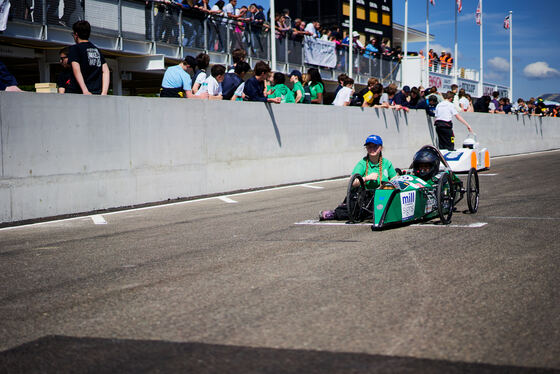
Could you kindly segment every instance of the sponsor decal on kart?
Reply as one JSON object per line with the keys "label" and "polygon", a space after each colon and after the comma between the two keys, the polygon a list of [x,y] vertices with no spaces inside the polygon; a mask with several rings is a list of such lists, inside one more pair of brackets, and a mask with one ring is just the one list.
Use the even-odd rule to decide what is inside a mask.
{"label": "sponsor decal on kart", "polygon": [[407,192],[400,192],[401,205],[401,209],[402,221],[406,221],[414,218],[415,199],[416,195],[416,191],[411,191]]}
{"label": "sponsor decal on kart", "polygon": [[429,194],[427,195],[427,199],[425,207],[425,213],[429,213],[433,211],[437,203],[435,198],[433,195]]}
{"label": "sponsor decal on kart", "polygon": [[450,151],[444,155],[444,159],[447,161],[459,161],[462,156],[464,152],[456,151]]}

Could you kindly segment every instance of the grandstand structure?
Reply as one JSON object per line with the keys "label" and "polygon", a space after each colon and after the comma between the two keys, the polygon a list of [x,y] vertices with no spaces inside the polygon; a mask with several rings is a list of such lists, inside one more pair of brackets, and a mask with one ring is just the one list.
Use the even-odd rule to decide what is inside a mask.
{"label": "grandstand structure", "polygon": [[[271,39],[276,46],[276,70],[287,73],[294,69],[305,71],[310,67],[318,67],[327,84],[335,84],[337,74],[351,70],[357,84],[365,84],[370,77],[376,77],[385,85],[390,83],[426,86],[430,83],[440,84],[439,88],[444,89],[455,79],[448,70],[430,73],[430,82],[425,82],[424,65],[419,56],[410,56],[406,59],[407,69],[404,77],[401,63],[398,59],[375,57],[368,58],[354,53],[354,61],[348,65],[347,48],[336,48],[336,60],[330,68],[306,63],[305,44],[291,39],[272,39],[267,28],[257,35],[249,31],[248,25],[236,25],[222,18],[197,19],[184,14],[176,3],[166,4],[162,1],[114,0],[12,0],[7,27],[0,35],[0,59],[16,77],[20,86],[26,87],[41,82],[54,82],[61,69],[59,62],[59,49],[74,43],[70,26],[77,20],[86,19],[92,26],[91,41],[102,50],[111,71],[111,91],[117,95],[157,94],[166,67],[177,63],[186,55],[196,55],[201,52],[209,53],[212,64],[230,65],[232,48],[241,47],[247,50],[250,66],[259,60],[271,61]],[[401,45],[404,38],[404,26],[391,22],[392,46]],[[425,41],[426,34],[408,27],[408,42]],[[479,84],[464,70],[460,70],[464,81],[459,83],[467,86]]]}

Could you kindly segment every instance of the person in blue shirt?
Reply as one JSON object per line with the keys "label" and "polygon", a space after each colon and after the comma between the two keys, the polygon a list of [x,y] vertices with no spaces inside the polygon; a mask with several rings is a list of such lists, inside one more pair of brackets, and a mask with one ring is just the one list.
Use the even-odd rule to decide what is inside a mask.
{"label": "person in blue shirt", "polygon": [[364,57],[372,59],[377,55],[379,51],[377,47],[376,46],[376,42],[377,42],[375,38],[373,38],[369,41],[371,42],[366,46],[364,53]]}
{"label": "person in blue shirt", "polygon": [[192,79],[190,75],[193,71],[194,66],[196,66],[196,59],[191,56],[186,56],[179,64],[168,68],[165,73],[162,82],[160,92],[160,97],[189,98],[208,98],[202,95],[195,97],[192,91]]}
{"label": "person in blue shirt", "polygon": [[245,95],[245,100],[248,101],[266,102],[279,103],[281,102],[281,97],[273,98],[267,98],[264,94],[265,86],[264,82],[268,77],[271,71],[269,65],[263,61],[260,61],[255,64],[254,71],[254,77],[253,77],[246,81],[243,92]]}
{"label": "person in blue shirt", "polygon": [[10,73],[5,65],[1,62],[0,63],[0,91],[16,91],[21,92],[22,90],[17,86],[18,84],[16,78]]}

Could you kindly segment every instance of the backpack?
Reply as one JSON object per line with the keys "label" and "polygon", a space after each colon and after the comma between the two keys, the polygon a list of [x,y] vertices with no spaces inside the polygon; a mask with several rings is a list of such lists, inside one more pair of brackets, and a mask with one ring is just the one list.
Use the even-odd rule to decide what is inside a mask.
{"label": "backpack", "polygon": [[304,94],[301,103],[306,104],[311,104],[311,91],[309,86],[305,84],[304,89]]}

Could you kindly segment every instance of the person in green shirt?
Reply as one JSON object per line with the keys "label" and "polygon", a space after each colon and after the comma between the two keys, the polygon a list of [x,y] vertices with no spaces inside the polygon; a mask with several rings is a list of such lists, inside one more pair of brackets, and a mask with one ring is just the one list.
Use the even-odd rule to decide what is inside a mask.
{"label": "person in green shirt", "polygon": [[275,72],[273,78],[273,83],[275,85],[271,87],[270,90],[272,93],[268,95],[268,98],[271,99],[279,97],[281,98],[281,103],[295,103],[295,99],[293,93],[285,84],[285,76],[283,73]]}
{"label": "person in green shirt", "polygon": [[[367,154],[356,165],[353,170],[352,175],[357,174],[361,175],[365,183],[366,190],[371,191],[371,197],[373,202],[374,190],[380,186],[381,182],[386,182],[398,175],[390,160],[383,158],[382,154],[383,142],[380,136],[376,135],[371,135],[366,138],[365,145]],[[336,209],[321,211],[319,218],[321,220],[348,220],[346,198]],[[366,217],[367,212],[362,209],[363,219],[372,217]],[[356,179],[353,186],[358,187],[360,182]]]}
{"label": "person in green shirt", "polygon": [[320,74],[317,68],[309,68],[307,75],[307,85],[309,86],[311,97],[311,103],[316,104],[323,104],[323,99],[324,85]]}
{"label": "person in green shirt", "polygon": [[305,93],[304,88],[301,82],[302,82],[302,76],[301,72],[297,70],[293,70],[290,74],[290,82],[294,83],[293,84],[293,87],[292,92],[295,98],[295,102],[298,103],[302,103]]}

